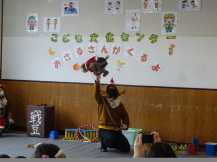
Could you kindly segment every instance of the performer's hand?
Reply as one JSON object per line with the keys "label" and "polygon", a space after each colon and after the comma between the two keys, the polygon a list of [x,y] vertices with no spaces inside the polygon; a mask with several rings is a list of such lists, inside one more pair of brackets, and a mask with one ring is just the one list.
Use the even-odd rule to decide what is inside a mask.
{"label": "performer's hand", "polygon": [[101,77],[100,75],[95,75],[96,77],[96,81],[100,81]]}
{"label": "performer's hand", "polygon": [[15,123],[13,119],[9,118],[9,122],[11,123]]}
{"label": "performer's hand", "polygon": [[128,128],[126,124],[122,124],[120,127],[121,130],[127,130],[127,128]]}

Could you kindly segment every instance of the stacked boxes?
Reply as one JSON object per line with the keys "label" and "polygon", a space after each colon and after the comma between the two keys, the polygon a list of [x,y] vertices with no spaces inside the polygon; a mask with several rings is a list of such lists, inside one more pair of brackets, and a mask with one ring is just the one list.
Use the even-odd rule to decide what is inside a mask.
{"label": "stacked boxes", "polygon": [[130,144],[130,146],[133,146],[134,144],[135,139],[139,133],[142,133],[142,129],[130,128],[127,129],[129,130],[122,130],[123,135],[127,138]]}

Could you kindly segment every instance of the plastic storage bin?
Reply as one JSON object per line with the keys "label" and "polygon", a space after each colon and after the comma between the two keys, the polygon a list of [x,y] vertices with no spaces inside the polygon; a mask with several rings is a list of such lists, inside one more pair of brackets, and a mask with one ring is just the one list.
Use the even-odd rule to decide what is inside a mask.
{"label": "plastic storage bin", "polygon": [[128,128],[128,130],[122,130],[123,135],[128,139],[130,146],[133,146],[134,144],[135,139],[139,133],[142,133],[142,129],[132,128]]}

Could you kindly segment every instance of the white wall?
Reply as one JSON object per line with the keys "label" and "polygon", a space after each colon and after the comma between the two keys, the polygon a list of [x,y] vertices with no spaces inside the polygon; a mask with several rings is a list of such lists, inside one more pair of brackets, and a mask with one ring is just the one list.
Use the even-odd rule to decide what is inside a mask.
{"label": "white wall", "polygon": [[[120,56],[110,56],[107,68],[110,72],[108,76],[104,78],[102,76],[102,82],[107,84],[112,76],[117,84],[148,86],[204,88],[217,89],[217,77],[216,72],[217,66],[216,62],[217,56],[216,52],[217,50],[217,21],[213,20],[217,12],[216,8],[217,4],[217,0],[202,0],[202,6],[200,11],[194,11],[182,12],[178,10],[177,1],[173,0],[163,0],[163,11],[178,11],[178,26],[177,37],[175,40],[167,40],[165,35],[161,35],[161,14],[145,14],[141,13],[141,29],[140,33],[144,33],[145,37],[141,42],[137,42],[135,33],[130,33],[130,42],[122,42],[120,38],[121,33],[125,31],[125,14],[121,15],[104,15],[104,0],[79,0],[80,4],[80,15],[71,17],[62,17],[60,8],[61,0],[53,0],[52,4],[44,0],[4,0],[3,45],[2,79],[40,81],[63,82],[93,83],[93,76],[89,73],[83,73],[80,71],[73,71],[71,67],[76,63],[81,64],[93,56],[87,55],[77,58],[75,56],[72,62],[65,64],[60,70],[53,70],[50,61],[56,57],[61,57],[62,52],[69,50],[74,51],[74,47],[80,44],[75,42],[74,37],[77,34],[82,34],[84,41],[82,45],[86,47],[89,42],[89,34],[96,33],[100,35],[97,45],[99,47],[101,43],[105,43],[105,36],[107,32],[112,32],[115,36],[115,42],[109,45],[117,44],[121,45],[125,49],[129,46],[134,46],[136,49],[136,56],[132,58],[127,57],[123,54]],[[65,33],[69,33],[71,42],[67,43],[61,42],[61,37],[58,37],[59,42],[55,43],[50,41],[51,33],[44,33],[42,29],[43,17],[61,17],[61,31],[57,34],[61,35]],[[36,33],[29,33],[25,31],[26,14],[36,12],[39,14],[39,31]],[[125,0],[125,10],[140,10],[140,0]],[[159,74],[153,73],[150,69],[151,65],[158,60],[163,66],[162,70]],[[151,56],[150,62],[146,65],[139,62],[139,55],[144,52]],[[116,61],[119,59],[127,63],[122,70],[118,72]],[[160,35],[157,43],[151,44],[148,38],[152,34]],[[168,55],[168,48],[171,43],[176,45],[173,55]],[[49,55],[47,51],[51,47],[57,53],[53,56]]]}
{"label": "white wall", "polygon": [[[0,0],[0,38],[1,38],[2,34],[1,32],[2,26],[2,0]],[[0,40],[0,71],[2,69],[2,65],[1,67],[2,63],[1,64],[2,56],[1,58],[2,55],[2,45],[1,47],[2,42],[1,39]]]}

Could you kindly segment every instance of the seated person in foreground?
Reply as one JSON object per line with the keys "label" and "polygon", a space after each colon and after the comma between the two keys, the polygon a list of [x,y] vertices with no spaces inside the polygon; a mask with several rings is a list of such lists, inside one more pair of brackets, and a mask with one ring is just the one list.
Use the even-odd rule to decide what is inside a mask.
{"label": "seated person in foreground", "polygon": [[151,158],[175,158],[177,157],[175,153],[169,144],[162,142],[161,143],[161,139],[158,132],[153,132],[150,134],[154,134],[154,142],[148,149],[146,153],[145,154],[145,149],[144,149],[147,144],[147,143],[142,144],[142,134],[139,134],[136,138],[134,144],[134,154],[133,158],[140,158],[144,157]]}

